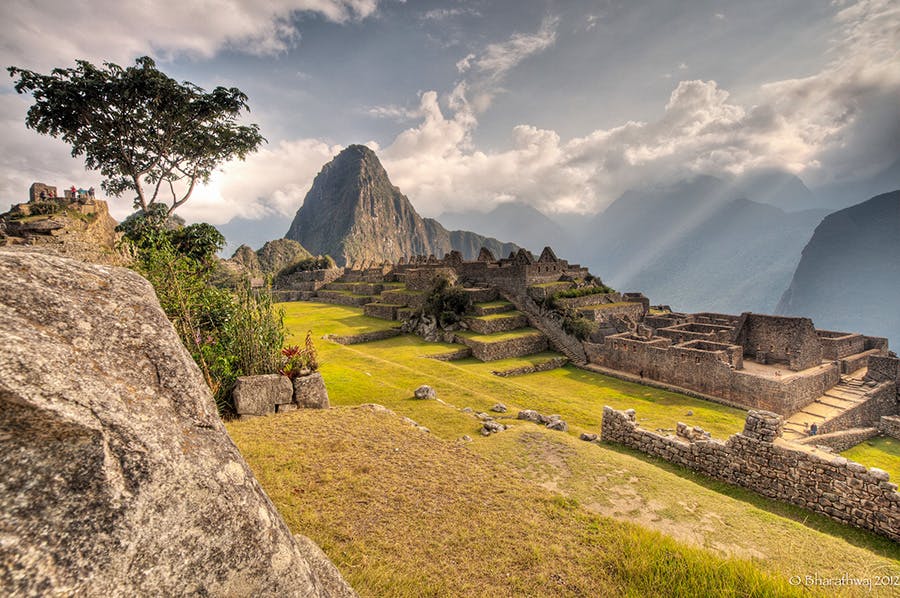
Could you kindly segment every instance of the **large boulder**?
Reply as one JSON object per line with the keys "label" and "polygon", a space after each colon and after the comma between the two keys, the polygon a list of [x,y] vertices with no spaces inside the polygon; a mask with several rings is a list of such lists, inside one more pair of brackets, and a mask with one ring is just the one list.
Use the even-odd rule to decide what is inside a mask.
{"label": "large boulder", "polygon": [[305,555],[227,435],[204,380],[161,310],[149,283],[131,271],[38,254],[0,250],[0,534],[0,595],[136,596],[140,595],[327,596]]}
{"label": "large boulder", "polygon": [[323,379],[320,373],[316,372],[305,376],[299,376],[293,379],[293,391],[294,400],[301,408],[328,409],[330,405],[326,387]]}
{"label": "large boulder", "polygon": [[288,377],[278,374],[259,375],[238,377],[232,395],[236,412],[240,415],[265,415],[276,412],[276,406],[288,404],[293,402],[294,388],[292,382]]}

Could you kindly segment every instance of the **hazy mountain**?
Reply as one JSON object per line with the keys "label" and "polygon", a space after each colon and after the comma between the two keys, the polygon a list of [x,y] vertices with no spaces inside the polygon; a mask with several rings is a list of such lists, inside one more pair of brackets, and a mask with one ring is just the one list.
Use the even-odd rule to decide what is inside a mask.
{"label": "hazy mountain", "polygon": [[813,209],[822,209],[821,199],[814,193],[795,175],[774,169],[765,169],[746,173],[734,181],[736,195],[756,202],[775,206],[787,212],[792,212]]}
{"label": "hazy mountain", "polygon": [[889,337],[895,346],[900,344],[900,310],[897,305],[900,294],[900,191],[893,191],[829,215],[823,220],[802,252],[802,258],[777,308],[778,313],[789,315],[805,315],[811,317],[819,328],[858,332]]}
{"label": "hazy mountain", "polygon": [[574,256],[613,287],[622,290],[639,290],[648,294],[653,302],[670,304],[677,309],[732,312],[751,311],[771,314],[799,259],[800,251],[827,211],[816,210],[787,213],[779,208],[740,198],[735,186],[713,177],[701,176],[671,186],[626,192],[592,221],[589,236],[582,245],[582,254]]}
{"label": "hazy mountain", "polygon": [[245,245],[251,247],[260,247],[269,240],[280,238],[285,234],[285,216],[278,214],[272,214],[259,219],[252,219],[237,217],[227,223],[215,226],[226,238],[226,245],[220,253],[222,255],[232,255],[240,246]]}
{"label": "hazy mountain", "polygon": [[896,189],[900,189],[900,158],[885,168],[869,176],[849,182],[833,183],[816,189],[816,193],[822,200],[824,206],[833,209],[841,209],[857,204],[860,197],[871,197],[890,192]]}
{"label": "hazy mountain", "polygon": [[550,245],[561,255],[565,255],[563,246],[566,242],[566,234],[562,227],[536,209],[524,203],[513,202],[500,204],[488,213],[474,211],[442,213],[438,219],[447,228],[471,228],[493,237],[507,239],[534,252],[540,252],[545,246]]}
{"label": "hazy mountain", "polygon": [[285,236],[299,242],[308,250],[316,254],[331,255],[339,265],[363,265],[380,263],[386,260],[393,262],[402,257],[420,254],[441,257],[453,249],[461,251],[466,259],[475,259],[481,246],[486,246],[496,255],[506,255],[518,247],[466,231],[448,231],[435,220],[422,218],[399,189],[392,184],[374,152],[363,145],[351,145],[322,168]]}

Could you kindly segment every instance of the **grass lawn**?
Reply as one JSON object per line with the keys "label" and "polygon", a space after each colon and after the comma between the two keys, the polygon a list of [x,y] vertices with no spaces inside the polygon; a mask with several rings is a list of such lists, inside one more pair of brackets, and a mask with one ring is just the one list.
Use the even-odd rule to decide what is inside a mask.
{"label": "grass lawn", "polygon": [[498,319],[514,318],[523,315],[522,312],[513,310],[511,311],[503,312],[481,316],[471,316],[472,319],[487,321],[500,320]]}
{"label": "grass lawn", "polygon": [[488,309],[492,308],[509,306],[513,304],[505,300],[496,300],[496,301],[477,303],[474,304],[475,307]]}
{"label": "grass lawn", "polygon": [[458,336],[482,343],[491,343],[505,341],[525,337],[539,335],[540,332],[532,328],[520,328],[506,332],[490,334],[481,334],[470,331],[462,331],[458,333]]}
{"label": "grass lawn", "polygon": [[602,517],[581,508],[577,502],[537,486],[502,464],[476,455],[460,443],[445,441],[402,423],[395,415],[370,409],[345,407],[326,411],[303,411],[228,424],[228,430],[292,531],[306,534],[319,544],[361,596],[549,596],[807,596],[783,577],[764,573],[747,560],[721,558],[639,526]]}
{"label": "grass lawn", "polygon": [[[332,404],[345,407],[377,402],[431,429],[424,437],[445,443],[455,460],[457,440],[465,434],[475,439],[461,448],[465,453],[478,455],[497,469],[488,479],[493,481],[517,476],[554,493],[562,504],[577,505],[578,517],[606,516],[638,523],[718,555],[749,559],[783,580],[791,575],[900,574],[900,545],[796,508],[769,500],[623,448],[577,440],[581,431],[599,432],[603,405],[636,409],[639,424],[648,429],[674,429],[676,421],[699,425],[721,439],[742,429],[745,412],[674,393],[614,379],[571,367],[504,379],[489,372],[516,367],[555,356],[553,352],[487,363],[472,359],[444,362],[425,357],[458,350],[460,345],[428,343],[417,337],[405,335],[385,340],[346,346],[317,339],[321,366]],[[396,581],[384,560],[405,551],[388,549],[389,539],[370,547],[368,532],[341,531],[356,524],[350,512],[343,524],[340,504],[332,514],[318,514],[321,506],[299,498],[319,492],[280,479],[292,476],[293,462],[304,475],[316,468],[317,451],[309,458],[290,449],[281,458],[248,458],[255,470],[272,472],[257,475],[294,528],[320,541],[330,556],[368,577],[369,594],[383,594],[381,583]],[[356,334],[369,330],[389,328],[397,324],[363,316],[359,308],[300,302],[284,304],[291,343],[301,343],[307,329],[318,339],[324,334]],[[244,455],[248,446],[238,431],[253,424],[260,451],[269,451],[264,438],[280,443],[300,443],[300,436],[320,434],[316,425],[273,427],[281,416],[228,424]],[[512,428],[486,438],[479,435],[480,422],[461,408],[485,411],[499,401],[510,409],[501,419]],[[514,419],[518,410],[527,408],[561,415],[570,425],[566,434]],[[458,545],[453,539],[469,533],[469,529],[438,538],[422,529],[424,546],[437,542],[455,559],[486,558],[481,552],[465,552],[468,540]],[[508,514],[531,508],[524,504],[494,513],[502,531],[486,526],[483,537],[506,544],[505,534],[520,535],[518,520],[510,521]],[[345,433],[342,423],[324,424],[346,446],[341,450],[364,452],[367,433]],[[413,400],[413,390],[423,383],[435,387],[440,401]],[[393,509],[393,499],[383,503],[363,495],[357,508]],[[318,478],[327,490],[341,484],[342,477]],[[437,596],[450,586],[435,585],[416,590]],[[536,561],[549,559],[538,541]],[[519,593],[519,589],[499,589],[499,595]],[[295,498],[275,498],[295,491],[302,492]],[[482,508],[472,501],[467,508],[474,513]],[[486,525],[478,514],[471,526]],[[408,533],[403,529],[378,533]],[[449,477],[445,489],[455,488]],[[413,583],[411,575],[399,584]],[[350,494],[340,500],[353,503]]]}
{"label": "grass lawn", "polygon": [[889,473],[892,482],[896,483],[900,482],[900,440],[886,436],[879,436],[866,441],[840,454],[845,457],[869,467],[879,468]]}

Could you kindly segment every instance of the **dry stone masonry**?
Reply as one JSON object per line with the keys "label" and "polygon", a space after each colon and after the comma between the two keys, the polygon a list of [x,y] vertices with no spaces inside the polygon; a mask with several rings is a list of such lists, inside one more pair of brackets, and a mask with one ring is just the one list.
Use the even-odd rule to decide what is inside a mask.
{"label": "dry stone masonry", "polygon": [[602,441],[623,445],[699,472],[711,477],[752,490],[767,497],[795,504],[848,524],[873,531],[900,542],[900,495],[886,472],[874,468],[870,469],[841,457],[828,454],[816,454],[780,440],[782,417],[772,412],[752,411],[748,414],[744,430],[723,442],[703,437],[692,440],[639,429],[634,410],[620,411],[605,406],[602,423]]}

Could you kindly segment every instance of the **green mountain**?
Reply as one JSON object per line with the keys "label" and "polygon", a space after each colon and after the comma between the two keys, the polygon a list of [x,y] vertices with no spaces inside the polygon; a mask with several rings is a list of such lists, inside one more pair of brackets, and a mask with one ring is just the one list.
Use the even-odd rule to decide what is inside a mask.
{"label": "green mountain", "polygon": [[391,182],[375,153],[363,145],[350,145],[321,169],[285,237],[299,242],[312,253],[332,256],[338,264],[358,267],[380,263],[419,254],[441,257],[452,250],[459,250],[466,259],[475,259],[483,245],[500,258],[519,248],[515,245],[467,231],[449,231],[434,219],[424,218],[417,213],[408,199]]}

